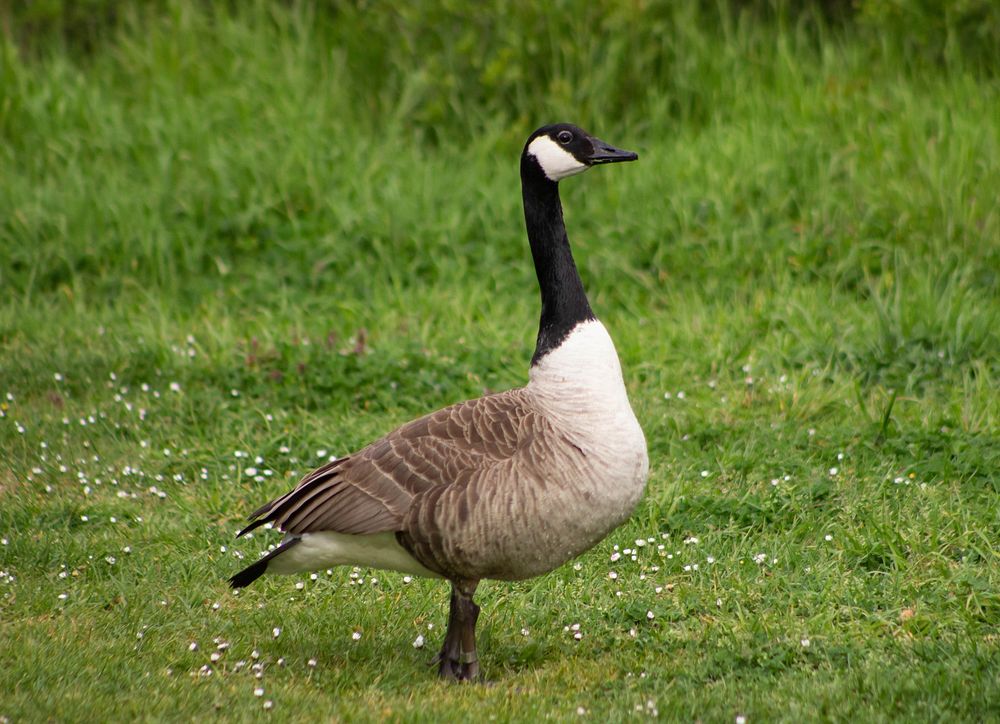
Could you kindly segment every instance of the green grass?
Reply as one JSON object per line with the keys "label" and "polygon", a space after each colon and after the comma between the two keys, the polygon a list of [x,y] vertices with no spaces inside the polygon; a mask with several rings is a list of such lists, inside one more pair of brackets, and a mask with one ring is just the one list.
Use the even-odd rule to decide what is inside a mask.
{"label": "green grass", "polygon": [[[0,553],[0,716],[21,720],[248,719],[268,714],[277,720],[621,719],[651,715],[680,720],[990,720],[1000,716],[1000,152],[1000,93],[994,78],[949,65],[912,67],[887,50],[852,35],[738,21],[718,35],[697,22],[670,36],[672,65],[617,44],[596,64],[600,43],[589,38],[578,55],[549,35],[537,52],[554,65],[550,99],[524,79],[505,79],[496,92],[526,106],[501,117],[487,100],[431,86],[411,55],[388,53],[381,86],[354,63],[365,42],[387,48],[393,33],[329,49],[330,28],[293,7],[224,14],[178,2],[147,28],[126,27],[88,56],[58,48],[27,61],[5,45],[0,88]],[[451,402],[524,383],[537,323],[537,293],[521,222],[516,158],[522,138],[555,117],[578,121],[612,143],[640,151],[639,164],[596,170],[562,185],[569,230],[591,301],[618,344],[633,405],[648,437],[652,468],[646,497],[630,521],[578,561],[532,582],[482,585],[481,656],[492,686],[443,685],[426,665],[443,636],[446,586],[375,571],[265,580],[236,596],[224,581],[277,536],[232,539],[244,515],[328,454],[343,455],[406,420]],[[658,79],[630,111],[623,96],[610,96],[620,113],[599,108],[617,73]],[[431,48],[427,67],[457,63],[454,48]]]}

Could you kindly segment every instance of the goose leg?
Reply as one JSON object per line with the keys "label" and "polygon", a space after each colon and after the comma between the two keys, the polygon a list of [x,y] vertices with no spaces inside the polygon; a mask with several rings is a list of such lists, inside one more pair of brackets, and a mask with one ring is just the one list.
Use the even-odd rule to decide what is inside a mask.
{"label": "goose leg", "polygon": [[475,628],[480,609],[473,601],[473,596],[479,581],[470,582],[453,582],[450,603],[448,625],[443,646],[435,661],[439,667],[439,674],[442,678],[462,681],[478,679],[480,673],[475,640]]}

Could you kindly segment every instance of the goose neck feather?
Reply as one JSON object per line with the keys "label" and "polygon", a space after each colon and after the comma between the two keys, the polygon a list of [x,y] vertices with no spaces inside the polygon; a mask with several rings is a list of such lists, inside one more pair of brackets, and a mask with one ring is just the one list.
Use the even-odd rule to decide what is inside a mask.
{"label": "goose neck feather", "polygon": [[521,164],[522,193],[526,228],[541,295],[541,310],[539,328],[532,364],[536,363],[563,341],[568,333],[581,322],[594,318],[569,245],[557,183],[546,177],[536,158],[527,152],[522,155]]}

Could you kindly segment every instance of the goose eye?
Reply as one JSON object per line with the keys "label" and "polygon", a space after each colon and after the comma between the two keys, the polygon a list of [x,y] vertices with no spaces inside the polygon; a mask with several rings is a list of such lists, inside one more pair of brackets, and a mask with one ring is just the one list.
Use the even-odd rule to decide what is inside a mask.
{"label": "goose eye", "polygon": [[565,145],[569,143],[573,140],[573,134],[568,131],[564,130],[559,132],[557,136],[558,141],[562,144]]}

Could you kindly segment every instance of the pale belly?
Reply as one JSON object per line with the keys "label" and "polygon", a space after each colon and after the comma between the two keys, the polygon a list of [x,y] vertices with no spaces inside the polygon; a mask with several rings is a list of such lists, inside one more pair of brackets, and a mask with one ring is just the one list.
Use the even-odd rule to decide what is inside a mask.
{"label": "pale belly", "polygon": [[269,573],[290,574],[311,571],[343,565],[362,566],[432,577],[441,577],[426,568],[398,543],[394,532],[384,532],[367,535],[353,535],[329,531],[303,534],[300,542],[275,558],[268,567]]}

